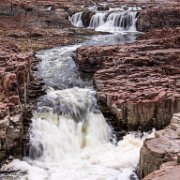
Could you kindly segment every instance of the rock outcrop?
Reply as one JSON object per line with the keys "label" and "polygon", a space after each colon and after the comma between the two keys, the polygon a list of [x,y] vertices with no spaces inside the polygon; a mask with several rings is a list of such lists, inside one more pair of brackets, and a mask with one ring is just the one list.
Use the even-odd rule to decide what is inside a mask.
{"label": "rock outcrop", "polygon": [[[158,38],[155,31],[155,36],[148,40],[140,40],[135,43],[128,45],[117,46],[89,47],[81,47],[77,50],[76,57],[76,61],[81,71],[94,73],[94,81],[97,91],[97,98],[105,114],[108,109],[115,118],[119,126],[129,130],[136,129],[146,130],[155,127],[159,129],[169,124],[171,118],[174,113],[180,111],[180,86],[179,82],[180,74],[180,68],[176,65],[180,63],[179,55],[180,57],[180,39],[179,35],[180,29],[172,30],[167,29]],[[173,30],[173,35],[169,34]]]}
{"label": "rock outcrop", "polygon": [[25,104],[27,101],[27,90],[29,78],[29,74],[31,63],[31,55],[27,53],[20,53],[16,47],[10,47],[12,48],[7,47],[1,44],[0,59],[0,93],[1,91],[0,98],[0,161],[12,155],[16,156],[22,154],[22,142],[24,130],[23,125],[23,108],[22,104]]}
{"label": "rock outcrop", "polygon": [[[145,141],[140,153],[139,172],[141,178],[142,178],[154,171],[158,170],[161,165],[165,162],[171,161],[175,161],[179,164],[180,142],[180,113],[176,114],[174,114],[174,115],[169,126],[162,130],[157,131],[155,134],[155,138],[146,140]],[[179,178],[180,176],[180,171],[177,171],[177,169],[180,169],[179,166],[180,167],[178,164],[177,166],[173,166],[162,168],[158,171],[152,174],[146,178],[144,179],[146,180],[152,177],[156,174],[161,174],[163,171],[166,176],[165,177],[172,175],[173,171]],[[170,170],[172,172],[169,174]]]}

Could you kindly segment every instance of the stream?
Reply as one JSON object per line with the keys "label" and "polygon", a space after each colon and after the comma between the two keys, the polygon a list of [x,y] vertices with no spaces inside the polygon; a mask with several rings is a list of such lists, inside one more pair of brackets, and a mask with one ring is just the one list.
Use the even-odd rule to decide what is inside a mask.
{"label": "stream", "polygon": [[[135,16],[136,12],[130,9],[125,12],[123,10],[110,13],[109,12],[98,12],[91,18],[90,27],[98,31],[104,29],[105,32],[113,32],[113,34],[102,35],[98,35],[91,37],[86,41],[79,44],[53,48],[36,52],[36,58],[43,60],[39,63],[37,75],[43,79],[47,87],[47,94],[39,98],[37,104],[37,108],[33,113],[33,117],[30,132],[30,142],[29,155],[21,160],[15,159],[9,164],[3,167],[6,170],[15,170],[17,172],[0,176],[3,180],[7,180],[11,179],[16,180],[104,180],[133,180],[138,179],[135,171],[139,160],[139,155],[144,139],[153,135],[144,132],[142,138],[142,133],[131,132],[122,138],[124,139],[116,143],[116,138],[113,137],[113,128],[107,123],[105,118],[98,108],[96,96],[96,92],[93,86],[91,78],[83,79],[74,61],[73,57],[77,48],[81,46],[113,45],[120,44],[131,43],[136,40],[137,32],[135,32]],[[81,18],[81,14],[77,14],[71,19],[73,25],[80,27],[82,26]]]}

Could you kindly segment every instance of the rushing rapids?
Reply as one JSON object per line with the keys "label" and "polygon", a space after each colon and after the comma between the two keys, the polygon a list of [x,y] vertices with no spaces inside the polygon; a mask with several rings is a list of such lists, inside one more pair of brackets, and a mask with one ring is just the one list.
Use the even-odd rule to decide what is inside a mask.
{"label": "rushing rapids", "polygon": [[[73,59],[74,51],[82,45],[99,45],[116,44],[132,42],[136,39],[136,35],[129,35],[125,36],[119,35],[102,35],[96,36],[82,44],[55,48],[47,50],[43,50],[36,53],[36,57],[42,60],[38,66],[39,71],[37,75],[43,78],[48,87],[47,94],[39,98],[36,109],[33,116],[30,132],[30,137],[29,148],[23,161],[15,160],[8,165],[2,168],[6,171],[16,171],[10,175],[0,176],[5,180],[11,178],[25,180],[25,179],[32,180],[84,180],[95,180],[99,179],[108,180],[121,180],[138,179],[135,172],[139,157],[139,152],[145,138],[152,136],[144,133],[143,138],[136,133],[130,133],[122,138],[124,140],[117,142],[113,135],[113,129],[107,123],[103,115],[98,108],[96,98],[96,93],[93,89],[91,81],[87,80],[85,81],[81,79],[80,75]],[[81,14],[77,15],[79,16],[72,18],[77,20],[81,19]],[[109,16],[110,19],[116,19],[112,13]],[[82,25],[79,21],[77,24]],[[114,20],[114,22],[119,23]]]}
{"label": "rushing rapids", "polygon": [[[96,31],[109,32],[116,32],[131,31],[136,31],[136,19],[137,21],[136,15],[140,8],[132,7],[134,8],[127,8],[111,9],[107,11],[95,11],[93,16],[91,17],[89,25],[89,28],[95,29]],[[83,22],[82,15],[83,17],[83,12],[76,12],[70,19],[72,24],[77,27],[83,27]]]}

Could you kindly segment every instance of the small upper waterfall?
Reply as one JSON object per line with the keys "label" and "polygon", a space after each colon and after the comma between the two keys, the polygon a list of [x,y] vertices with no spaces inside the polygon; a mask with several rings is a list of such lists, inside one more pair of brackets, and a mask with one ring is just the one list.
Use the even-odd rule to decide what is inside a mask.
{"label": "small upper waterfall", "polygon": [[[136,23],[137,17],[136,19],[137,12],[141,9],[138,7],[131,7],[127,8],[120,8],[112,9],[105,11],[95,11],[95,14],[91,17],[89,25],[89,28],[95,29],[96,31],[109,32],[113,32],[136,31]],[[83,26],[83,22],[82,16],[83,12],[78,12],[80,13],[76,13],[71,17],[71,21],[73,25],[77,27],[81,27]],[[82,26],[78,26],[81,25],[82,25]]]}
{"label": "small upper waterfall", "polygon": [[74,87],[76,88],[61,90],[56,90],[50,89],[47,94],[43,99],[38,105],[37,111],[34,115],[30,135],[30,144],[29,155],[30,159],[37,159],[42,162],[60,162],[65,159],[76,156],[85,148],[91,148],[100,144],[106,143],[110,141],[111,135],[111,129],[106,122],[102,114],[97,108],[95,95],[95,91],[90,89],[86,89]]}
{"label": "small upper waterfall", "polygon": [[70,19],[71,23],[75,26],[78,27],[83,27],[82,17],[83,13],[84,12],[78,12],[73,15],[72,16]]}
{"label": "small upper waterfall", "polygon": [[114,32],[125,31],[136,31],[136,25],[135,27],[136,17],[136,12],[132,11],[122,11],[124,12],[120,12],[104,13],[97,13],[92,17],[91,22],[89,27],[91,28],[95,28],[95,30],[100,31]]}

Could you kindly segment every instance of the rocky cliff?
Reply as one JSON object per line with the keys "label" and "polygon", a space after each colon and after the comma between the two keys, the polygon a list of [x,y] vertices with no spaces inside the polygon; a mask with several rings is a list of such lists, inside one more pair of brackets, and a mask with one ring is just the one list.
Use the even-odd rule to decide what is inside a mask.
{"label": "rocky cliff", "polygon": [[[102,109],[108,109],[118,122],[119,126],[124,127],[129,130],[136,129],[151,129],[153,126],[159,129],[165,126],[169,123],[173,113],[180,111],[180,85],[178,80],[179,78],[180,68],[176,65],[180,63],[179,58],[180,52],[179,48],[180,40],[179,35],[180,29],[169,29],[162,31],[164,35],[156,39],[156,32],[154,32],[154,36],[147,40],[140,40],[135,43],[129,45],[117,46],[89,47],[81,47],[77,50],[76,61],[78,64],[81,71],[90,72],[94,72],[94,81],[97,91],[97,97],[100,104],[104,106]],[[171,36],[170,31],[174,31]]]}
{"label": "rocky cliff", "polygon": [[23,109],[26,108],[22,105],[27,102],[27,89],[28,85],[30,68],[32,59],[29,53],[22,53],[18,51],[18,48],[12,45],[11,48],[5,46],[1,44],[0,57],[0,93],[1,91],[0,98],[0,161],[13,155],[18,155],[22,154],[22,138],[24,133],[23,120]]}

